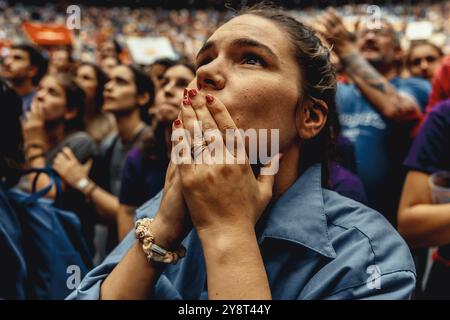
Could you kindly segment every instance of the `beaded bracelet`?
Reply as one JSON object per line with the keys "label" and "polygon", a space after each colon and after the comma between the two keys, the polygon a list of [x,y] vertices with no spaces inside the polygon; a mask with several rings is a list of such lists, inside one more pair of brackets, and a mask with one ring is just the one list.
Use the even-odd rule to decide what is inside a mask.
{"label": "beaded bracelet", "polygon": [[185,256],[186,249],[182,246],[175,252],[168,251],[155,244],[155,239],[153,234],[151,231],[151,225],[154,219],[150,218],[144,218],[136,221],[135,228],[135,235],[138,240],[142,243],[143,250],[146,255],[148,261],[161,262],[167,264],[176,264],[179,260]]}

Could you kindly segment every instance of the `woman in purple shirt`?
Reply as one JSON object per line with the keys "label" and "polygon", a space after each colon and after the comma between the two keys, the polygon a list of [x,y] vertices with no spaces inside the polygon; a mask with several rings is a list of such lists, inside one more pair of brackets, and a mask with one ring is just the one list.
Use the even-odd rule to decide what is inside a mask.
{"label": "woman in purple shirt", "polygon": [[163,78],[161,82],[161,87],[157,93],[154,107],[150,108],[149,112],[153,119],[152,130],[143,138],[141,147],[136,148],[130,151],[127,157],[122,174],[121,189],[119,197],[120,205],[118,216],[118,236],[120,241],[134,226],[135,209],[154,196],[163,188],[165,175],[169,159],[171,145],[170,136],[172,123],[177,117],[183,96],[183,91],[195,76],[195,71],[193,66],[188,63],[183,61],[179,61],[165,71]]}
{"label": "woman in purple shirt", "polygon": [[404,164],[409,170],[404,186],[398,214],[398,225],[399,231],[412,248],[440,247],[433,255],[434,262],[424,294],[426,299],[450,299],[450,203],[434,204],[429,183],[430,174],[440,171],[450,171],[450,99],[448,99],[433,108],[417,137]]}

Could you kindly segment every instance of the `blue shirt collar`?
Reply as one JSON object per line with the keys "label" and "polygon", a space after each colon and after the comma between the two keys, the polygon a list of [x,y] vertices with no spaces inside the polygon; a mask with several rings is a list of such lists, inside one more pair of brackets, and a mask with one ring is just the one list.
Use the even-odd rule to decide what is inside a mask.
{"label": "blue shirt collar", "polygon": [[285,240],[299,244],[312,250],[326,257],[331,258],[337,257],[335,251],[330,241],[325,213],[322,185],[321,184],[321,164],[315,164],[306,170],[296,181],[273,205],[268,211],[263,218],[264,224],[264,228],[258,239],[259,244],[266,238],[273,238]]}

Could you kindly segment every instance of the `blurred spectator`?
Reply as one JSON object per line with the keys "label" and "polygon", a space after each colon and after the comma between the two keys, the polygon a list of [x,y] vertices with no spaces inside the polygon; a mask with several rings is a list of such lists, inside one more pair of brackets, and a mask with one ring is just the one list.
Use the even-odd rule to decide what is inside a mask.
{"label": "blurred spectator", "polygon": [[4,60],[3,71],[3,75],[10,83],[12,87],[22,99],[23,112],[29,111],[32,99],[36,91],[35,87],[47,70],[47,61],[36,47],[26,44],[21,44],[17,45],[13,45]]}
{"label": "blurred spectator", "polygon": [[[53,75],[46,75],[41,81],[32,103],[31,110],[25,114],[25,118],[23,122],[23,127],[27,164],[32,168],[41,168],[47,166],[53,166],[56,170],[60,163],[67,164],[73,158],[85,165],[78,172],[72,171],[68,173],[75,175],[88,171],[97,149],[94,141],[83,131],[84,125],[83,121],[84,111],[84,93],[67,74],[57,74]],[[64,209],[77,213],[80,218],[83,233],[88,243],[92,246],[93,234],[93,222],[95,217],[86,209],[86,205],[80,193],[80,186],[74,186],[66,185],[61,200]],[[50,183],[49,177],[41,174],[36,181],[37,190],[44,188]],[[27,176],[27,184],[24,188],[28,191],[32,189],[35,173]],[[46,196],[55,198],[57,189],[53,188]],[[57,154],[63,152],[62,156]]]}
{"label": "blurred spectator", "polygon": [[100,62],[99,65],[101,69],[106,75],[109,79],[111,76],[112,70],[117,66],[120,64],[118,58],[114,56],[104,57]]}
{"label": "blurred spectator", "polygon": [[435,105],[441,101],[445,100],[450,98],[450,57],[444,57],[441,64],[436,71],[434,77],[432,81],[432,88],[429,99],[426,109],[425,117],[423,117],[421,122],[417,124],[414,129],[413,136],[416,136],[424,122],[425,122],[428,115],[432,110]]}
{"label": "blurred spectator", "polygon": [[110,135],[115,133],[116,129],[115,120],[113,116],[109,113],[102,112],[102,109],[104,101],[103,93],[105,85],[107,81],[107,77],[101,69],[95,65],[90,63],[81,63],[78,67],[75,74],[75,80],[85,93],[85,101],[86,109],[84,119],[87,133],[99,144]]}
{"label": "blurred spectator", "polygon": [[437,46],[428,41],[419,41],[412,44],[409,50],[407,57],[407,65],[410,72],[411,76],[420,77],[431,81],[435,72],[439,66],[443,55],[443,51]]}
{"label": "blurred spectator", "polygon": [[108,40],[103,42],[99,45],[98,52],[99,56],[99,60],[100,64],[102,60],[108,57],[114,57],[118,59],[119,59],[121,51],[122,51],[120,46],[116,40]]}
{"label": "blurred spectator", "polygon": [[161,82],[166,71],[166,70],[175,64],[175,61],[172,60],[167,58],[162,58],[164,59],[159,59],[154,62],[153,63],[149,68],[148,73],[150,77],[158,90],[161,86]]}
{"label": "blurred spectator", "polygon": [[66,46],[62,47],[58,47],[51,51],[48,73],[52,74],[57,73],[71,73],[73,69],[74,65],[74,61],[72,55],[71,49]]}
{"label": "blurred spectator", "polygon": [[348,32],[341,19],[333,9],[329,9],[318,19],[325,31],[323,35],[332,44],[343,66],[345,74],[353,82],[349,84],[339,83],[337,94],[337,105],[342,126],[342,134],[354,143],[359,177],[363,183],[371,206],[383,214],[395,225],[397,207],[403,181],[402,164],[410,143],[410,131],[423,112],[428,98],[429,84],[423,80],[399,78],[396,60],[401,53],[399,42],[391,25],[385,20],[381,20],[381,28],[371,29],[367,23],[358,30],[356,42],[353,34]]}
{"label": "blurred spectator", "polygon": [[109,226],[108,235],[108,248],[112,249],[117,243],[116,219],[119,206],[118,196],[120,191],[121,176],[127,153],[135,146],[139,144],[140,139],[149,126],[143,121],[141,116],[142,112],[147,113],[148,107],[153,104],[155,93],[153,83],[144,73],[131,66],[121,65],[114,68],[110,80],[105,84],[103,112],[112,112],[117,124],[118,132],[107,139],[102,143],[99,154],[90,173],[82,169],[82,165],[72,157],[70,162],[60,162],[55,168],[66,183],[74,188],[79,187],[86,198],[93,203],[98,213],[103,217],[104,223]]}
{"label": "blurred spectator", "polygon": [[404,164],[409,170],[405,183],[400,204],[398,219],[399,231],[412,248],[440,247],[433,257],[434,261],[424,293],[424,298],[431,299],[450,299],[450,291],[447,284],[450,283],[450,203],[438,203],[434,202],[429,180],[431,174],[441,171],[450,171],[450,100],[447,99],[434,107],[416,139]]}
{"label": "blurred spectator", "polygon": [[172,142],[169,138],[172,130],[172,122],[177,118],[182,99],[184,90],[195,77],[195,71],[193,66],[183,62],[176,62],[172,61],[172,66],[168,68],[162,76],[161,83],[162,87],[157,93],[154,108],[154,122],[151,131],[144,135],[142,141],[142,147],[131,150],[126,160],[122,176],[120,194],[120,208],[118,214],[118,235],[121,241],[132,228],[134,224],[134,213],[137,208],[157,194],[164,187],[164,179],[170,155]]}

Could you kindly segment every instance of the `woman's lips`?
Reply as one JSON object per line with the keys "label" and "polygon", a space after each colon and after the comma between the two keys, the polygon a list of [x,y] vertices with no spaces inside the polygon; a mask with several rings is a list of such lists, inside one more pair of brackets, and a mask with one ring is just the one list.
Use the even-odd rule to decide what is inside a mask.
{"label": "woman's lips", "polygon": [[178,110],[179,108],[179,106],[173,103],[164,103],[160,105],[158,109],[165,110],[163,109],[167,110],[170,109],[174,109]]}

